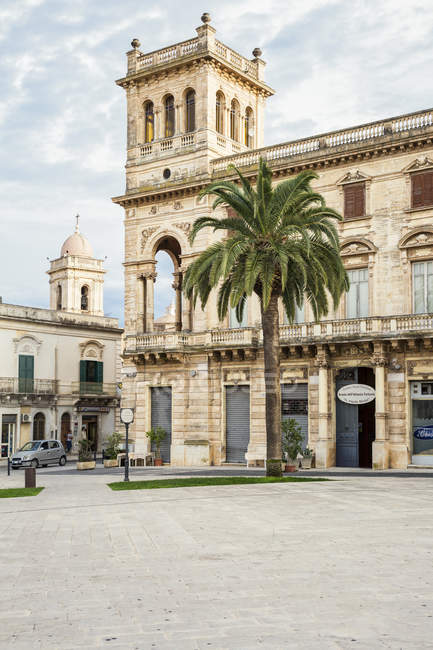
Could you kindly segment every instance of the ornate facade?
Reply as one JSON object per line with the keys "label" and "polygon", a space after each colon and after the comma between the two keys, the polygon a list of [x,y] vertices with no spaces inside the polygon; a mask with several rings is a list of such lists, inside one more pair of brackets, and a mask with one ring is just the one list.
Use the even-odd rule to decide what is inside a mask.
{"label": "ornate facade", "polygon": [[[205,230],[191,246],[187,237],[195,218],[211,213],[211,202],[197,195],[213,178],[233,179],[232,163],[254,180],[260,155],[272,166],[275,182],[306,169],[314,169],[320,177],[313,185],[345,218],[339,225],[342,253],[352,286],[336,311],[320,322],[314,322],[308,304],[298,314],[296,323],[288,325],[281,310],[281,380],[283,388],[282,413],[301,422],[306,444],[314,450],[317,467],[340,465],[404,468],[410,463],[433,464],[433,446],[428,441],[433,435],[433,403],[428,399],[433,383],[433,114],[430,110],[263,148],[264,101],[274,92],[264,83],[264,65],[258,48],[249,60],[218,41],[205,13],[195,38],[149,54],[141,54],[137,39],[128,55],[127,75],[116,82],[126,90],[128,133],[125,194],[112,199],[125,209],[125,300],[124,401],[137,410],[133,429],[137,447],[146,445],[145,431],[153,424],[164,424],[168,434],[165,458],[175,465],[205,464],[237,461],[262,464],[266,458],[263,363],[259,306],[254,296],[248,303],[245,323],[237,323],[232,313],[219,323],[214,299],[204,311],[191,305],[182,295],[182,274],[194,258],[216,238]],[[166,250],[174,263],[175,331],[158,331],[154,324],[154,283],[157,271],[155,256],[159,250]],[[375,400],[368,404],[348,405],[336,396],[341,387],[357,383],[375,388]],[[421,409],[414,403],[425,400]]]}

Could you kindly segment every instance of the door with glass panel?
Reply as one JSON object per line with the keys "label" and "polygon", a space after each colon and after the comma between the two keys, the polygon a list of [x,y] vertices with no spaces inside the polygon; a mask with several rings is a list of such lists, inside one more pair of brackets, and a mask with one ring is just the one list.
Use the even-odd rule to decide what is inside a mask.
{"label": "door with glass panel", "polygon": [[363,269],[357,269],[348,271],[348,276],[350,284],[350,287],[346,295],[346,319],[368,317],[368,268]]}
{"label": "door with glass panel", "polygon": [[3,415],[2,422],[1,439],[0,450],[1,458],[6,458],[9,456],[11,456],[14,451],[16,423],[16,416]]}
{"label": "door with glass panel", "polygon": [[426,261],[424,262],[418,262],[413,264],[413,305],[414,313],[418,314],[425,313],[433,313],[433,261]]}

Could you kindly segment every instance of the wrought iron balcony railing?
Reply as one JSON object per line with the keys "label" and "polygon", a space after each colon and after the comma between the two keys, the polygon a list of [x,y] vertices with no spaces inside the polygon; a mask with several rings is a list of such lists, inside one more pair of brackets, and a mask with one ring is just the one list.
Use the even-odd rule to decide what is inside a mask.
{"label": "wrought iron balcony railing", "polygon": [[57,383],[55,380],[22,378],[0,377],[0,393],[21,394],[35,394],[40,395],[47,394],[52,395],[57,393]]}

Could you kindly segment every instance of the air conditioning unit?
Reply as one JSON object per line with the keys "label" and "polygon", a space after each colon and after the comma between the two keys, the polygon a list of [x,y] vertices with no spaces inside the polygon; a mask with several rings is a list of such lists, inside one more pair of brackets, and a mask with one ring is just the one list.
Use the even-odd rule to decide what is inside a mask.
{"label": "air conditioning unit", "polygon": [[31,416],[28,414],[22,414],[21,417],[21,423],[27,423],[31,421]]}

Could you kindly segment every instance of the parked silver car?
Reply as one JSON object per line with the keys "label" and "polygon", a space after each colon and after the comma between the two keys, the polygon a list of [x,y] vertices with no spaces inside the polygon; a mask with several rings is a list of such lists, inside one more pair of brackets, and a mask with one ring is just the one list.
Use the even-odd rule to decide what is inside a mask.
{"label": "parked silver car", "polygon": [[67,462],[66,453],[62,444],[57,440],[36,440],[27,442],[18,452],[14,453],[11,459],[11,464],[13,469],[17,469],[24,466],[31,466],[36,468],[40,466],[46,466],[50,464],[58,464],[62,466]]}

